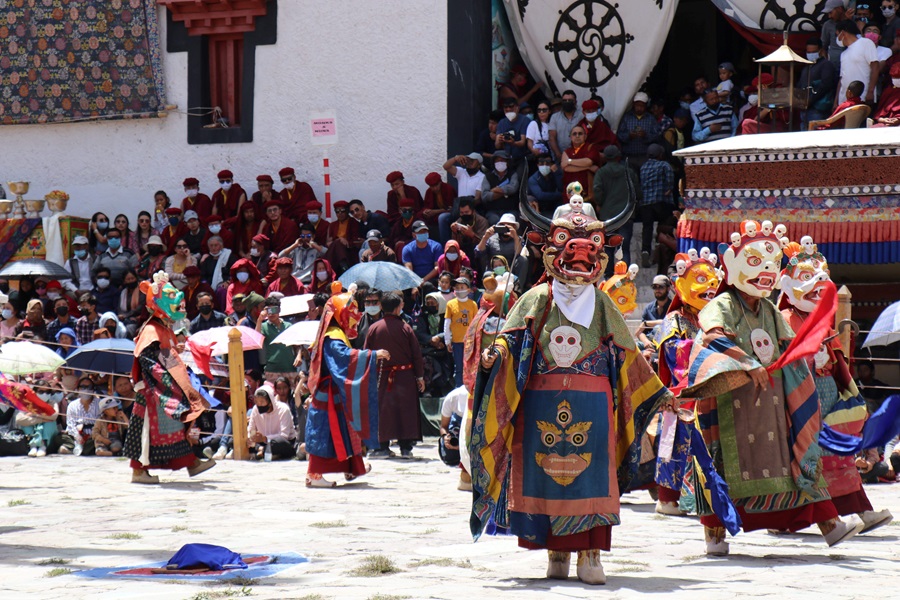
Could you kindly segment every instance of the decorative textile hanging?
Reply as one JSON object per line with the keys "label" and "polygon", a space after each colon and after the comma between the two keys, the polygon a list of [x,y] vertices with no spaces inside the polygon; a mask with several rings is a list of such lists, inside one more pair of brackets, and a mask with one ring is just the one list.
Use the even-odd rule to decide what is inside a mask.
{"label": "decorative textile hanging", "polygon": [[523,59],[533,76],[544,82],[553,94],[560,94],[566,89],[574,89],[580,102],[595,94],[603,97],[605,104],[604,115],[615,129],[621,116],[630,108],[633,96],[637,92],[657,61],[664,44],[678,4],[678,0],[631,0],[625,2],[609,0],[507,0],[506,7],[511,27]]}

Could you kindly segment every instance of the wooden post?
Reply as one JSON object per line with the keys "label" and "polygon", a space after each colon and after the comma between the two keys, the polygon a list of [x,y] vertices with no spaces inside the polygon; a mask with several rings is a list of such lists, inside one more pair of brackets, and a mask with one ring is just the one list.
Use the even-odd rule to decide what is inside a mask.
{"label": "wooden post", "polygon": [[[852,309],[851,304],[852,294],[845,284],[837,292],[838,304],[835,316],[835,329],[837,324],[844,320],[850,320],[852,317]],[[851,331],[848,327],[844,332],[840,334],[839,338],[845,357],[851,358]]]}
{"label": "wooden post", "polygon": [[233,431],[233,460],[247,460],[249,456],[249,450],[247,444],[246,388],[245,387],[243,349],[240,331],[236,328],[232,328],[228,335],[229,342],[228,347],[228,361],[230,384]]}

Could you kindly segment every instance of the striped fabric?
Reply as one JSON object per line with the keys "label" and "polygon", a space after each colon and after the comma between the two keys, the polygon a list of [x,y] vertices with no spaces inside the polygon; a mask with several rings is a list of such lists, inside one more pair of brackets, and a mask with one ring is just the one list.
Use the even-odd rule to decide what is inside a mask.
{"label": "striped fabric", "polygon": [[716,140],[727,138],[732,136],[732,118],[734,115],[733,107],[729,104],[723,103],[719,105],[718,112],[712,112],[706,105],[697,113],[695,117],[699,122],[702,128],[707,128],[711,125],[718,124],[723,127],[717,132],[711,132],[705,141],[710,142]]}
{"label": "striped fabric", "polygon": [[[818,444],[818,434],[822,423],[815,383],[803,359],[787,365],[781,370],[789,430],[789,448],[791,456],[791,475],[796,485],[808,496],[816,499],[827,496],[827,492],[821,488],[819,475],[821,451]],[[762,366],[727,338],[723,337],[711,342],[709,346],[694,344],[688,376],[688,387],[683,391],[684,396],[699,397],[719,396],[744,385],[751,381],[747,372]],[[787,344],[782,340],[781,347],[782,352],[786,351]]]}

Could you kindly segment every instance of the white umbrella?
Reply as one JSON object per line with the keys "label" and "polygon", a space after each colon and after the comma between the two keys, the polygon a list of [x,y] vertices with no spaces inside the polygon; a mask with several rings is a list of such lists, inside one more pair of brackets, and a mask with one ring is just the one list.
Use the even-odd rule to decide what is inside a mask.
{"label": "white umbrella", "polygon": [[886,308],[878,317],[862,346],[864,348],[875,346],[884,346],[895,342],[900,341],[900,302],[896,302]]}
{"label": "white umbrella", "polygon": [[12,375],[22,375],[54,371],[65,363],[64,359],[52,350],[44,346],[31,342],[24,341],[20,342],[7,342],[0,347],[0,372]]}
{"label": "white umbrella", "polygon": [[241,334],[241,341],[243,350],[252,350],[262,348],[264,339],[262,334],[249,327],[243,326],[221,326],[198,332],[190,336],[187,340],[199,347],[213,345],[212,351],[212,355],[222,355],[228,353],[228,336],[232,329],[237,329]]}
{"label": "white umbrella", "polygon": [[319,325],[319,320],[314,321],[303,321],[296,323],[276,337],[272,342],[290,346],[305,345],[312,345],[315,340]]}
{"label": "white umbrella", "polygon": [[288,316],[308,312],[310,307],[310,303],[315,295],[312,294],[301,294],[282,298],[280,302],[280,314],[283,316]]}

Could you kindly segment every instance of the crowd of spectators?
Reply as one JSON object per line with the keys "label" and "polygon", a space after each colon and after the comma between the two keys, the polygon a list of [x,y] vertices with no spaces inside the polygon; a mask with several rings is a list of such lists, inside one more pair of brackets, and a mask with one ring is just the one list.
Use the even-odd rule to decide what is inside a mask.
{"label": "crowd of spectators", "polygon": [[[521,188],[534,209],[553,219],[573,210],[604,220],[618,214],[630,197],[638,203],[635,217],[621,229],[621,257],[610,247],[609,276],[617,257],[629,264],[633,222],[641,223],[641,261],[646,269],[656,264],[655,299],[645,310],[637,337],[644,341],[648,358],[653,358],[650,330],[668,306],[670,268],[676,249],[675,225],[682,206],[683,164],[672,153],[689,145],[737,135],[786,130],[791,122],[801,127],[861,102],[874,106],[873,125],[890,126],[900,123],[900,36],[895,35],[897,0],[883,0],[877,10],[861,2],[848,12],[839,0],[827,0],[824,30],[807,44],[808,65],[795,83],[810,90],[809,106],[796,117],[760,104],[760,91],[787,83],[765,73],[742,86],[742,76],[729,61],[720,64],[715,79],[698,76],[673,105],[639,91],[615,130],[604,115],[604,98],[564,90],[559,98],[545,98],[520,69],[499,95],[499,110],[493,111],[472,152],[452,157],[426,176],[424,191],[409,184],[399,169],[385,175],[385,211],[369,209],[363,199],[341,200],[326,209],[291,167],[255,177],[255,190],[241,186],[230,169],[216,173],[217,188],[202,191],[198,177],[184,178],[182,199],[174,201],[162,189],[154,194],[153,206],[137,214],[134,228],[128,215],[92,214],[87,233],[74,238],[64,267],[71,279],[23,278],[15,289],[0,280],[0,340],[27,339],[47,345],[65,359],[82,345],[101,338],[133,339],[147,316],[139,283],[162,269],[185,296],[187,317],[174,328],[182,343],[193,334],[224,325],[246,325],[264,335],[263,350],[244,353],[252,456],[279,458],[304,455],[303,434],[307,348],[272,343],[295,321],[317,319],[339,276],[358,263],[392,261],[416,273],[423,281],[420,287],[403,291],[399,309],[390,295],[391,310],[413,333],[412,363],[422,363],[423,394],[441,397],[462,384],[462,341],[479,305],[483,275],[508,276],[513,294],[522,294],[537,282],[544,271],[539,249],[525,234],[527,225],[518,214]],[[127,377],[64,370],[33,380],[36,389],[61,406],[59,424],[28,424],[32,455],[54,451],[109,455],[120,453],[133,391]],[[226,378],[208,381],[225,408],[204,415],[195,432],[197,453],[224,458],[232,448]],[[369,330],[386,316],[382,299],[398,290],[378,290],[359,284],[357,299],[364,314],[354,346],[366,347]],[[284,298],[309,294],[307,310],[282,316]],[[565,190],[577,181],[581,195],[572,199]]]}

